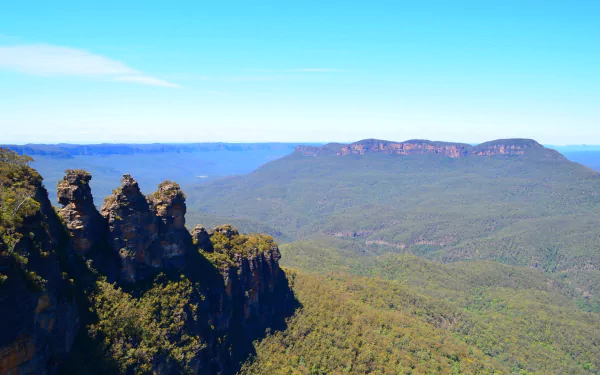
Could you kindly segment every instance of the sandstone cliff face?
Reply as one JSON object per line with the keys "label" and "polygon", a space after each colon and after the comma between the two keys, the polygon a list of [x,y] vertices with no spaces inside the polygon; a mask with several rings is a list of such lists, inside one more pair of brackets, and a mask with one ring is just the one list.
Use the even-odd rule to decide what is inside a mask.
{"label": "sandstone cliff face", "polygon": [[205,228],[201,225],[197,225],[191,232],[193,243],[197,246],[199,250],[202,250],[208,252],[213,252],[214,250],[211,242],[210,241],[210,235]]}
{"label": "sandstone cliff face", "polygon": [[[222,225],[214,228],[207,232],[214,244],[214,253],[226,255],[228,262],[217,261],[219,271],[224,287],[220,296],[220,308],[213,321],[221,331],[228,332],[232,339],[238,343],[238,351],[240,346],[251,346],[251,342],[262,335],[266,328],[282,329],[284,325],[284,318],[289,315],[294,308],[294,297],[290,290],[284,273],[279,266],[280,252],[277,246],[268,235],[253,243],[257,239],[240,234],[236,228],[229,225]],[[230,354],[235,358],[237,354],[235,350]],[[228,372],[225,366],[224,371]],[[235,247],[231,248],[232,243]]]}
{"label": "sandstone cliff face", "polygon": [[278,262],[281,257],[278,247],[274,246],[267,252],[260,252],[255,249],[246,255],[238,254],[234,255],[234,261],[237,265],[238,275],[237,275],[240,285],[239,291],[244,293],[244,316],[247,321],[254,319],[258,320],[263,326],[273,314],[275,306],[271,303],[264,302],[275,302],[269,299],[274,294],[277,280],[281,271]]}
{"label": "sandstone cliff face", "polygon": [[370,153],[379,153],[404,156],[424,154],[433,155],[439,155],[451,158],[486,156],[513,156],[526,155],[531,152],[544,153],[546,157],[560,158],[560,154],[552,150],[545,148],[534,140],[526,139],[507,139],[488,142],[475,146],[459,143],[434,142],[426,140],[411,140],[403,142],[396,142],[368,139],[345,145],[337,144],[329,144],[320,147],[308,146],[299,146],[295,149],[296,153],[304,156],[333,155],[341,156],[358,155],[364,155]]}
{"label": "sandstone cliff face", "polygon": [[[282,272],[278,263],[281,257],[279,249],[274,243],[267,245],[268,249],[262,250],[252,247],[244,251],[233,251],[228,254],[233,263],[220,266],[220,271],[223,277],[227,296],[233,303],[236,299],[243,304],[244,320],[248,321],[252,320],[258,322],[259,327],[273,315],[275,307],[271,297],[276,291],[277,284]],[[234,243],[239,241],[240,235],[237,229],[229,225],[214,227],[209,236],[219,234],[227,238]]]}
{"label": "sandstone cliff face", "polygon": [[15,252],[27,257],[28,261],[24,269],[12,255],[0,255],[0,270],[8,277],[0,286],[0,374],[53,374],[57,365],[71,349],[79,327],[79,318],[71,282],[61,270],[58,259],[59,253],[68,251],[62,227],[48,199],[46,190],[39,185],[35,198],[40,204],[40,210],[36,215],[28,218],[19,229],[23,236],[15,247]]}
{"label": "sandstone cliff face", "polygon": [[63,206],[59,213],[72,236],[73,247],[78,254],[83,255],[89,252],[94,244],[99,243],[104,235],[103,231],[104,227],[102,218],[95,206],[89,183],[92,177],[89,173],[81,170],[68,170],[65,176],[57,185],[57,190],[58,202]]}
{"label": "sandstone cliff face", "polygon": [[470,155],[477,156],[495,156],[499,155],[504,156],[513,156],[534,154],[538,157],[542,158],[559,159],[566,159],[560,153],[554,150],[546,148],[534,140],[526,139],[503,139],[483,143],[473,147],[469,152]]}
{"label": "sandstone cliff face", "polygon": [[192,245],[192,238],[185,226],[185,217],[186,209],[185,196],[178,184],[170,181],[165,181],[159,185],[158,189],[155,193],[149,196],[149,200],[152,206],[153,211],[159,220],[160,249],[164,267],[169,267],[182,268],[186,251],[191,251]]}
{"label": "sandstone cliff face", "polygon": [[101,214],[108,221],[109,237],[109,242],[114,250],[118,255],[121,263],[120,280],[132,283],[145,274],[149,268],[161,268],[162,260],[152,246],[158,239],[158,218],[154,215],[146,198],[141,192],[137,183],[130,175],[125,175],[122,180],[122,185],[114,191],[112,195],[106,198],[101,209]]}
{"label": "sandstone cliff face", "polygon": [[363,155],[366,153],[372,153],[376,152],[400,155],[429,154],[437,154],[449,157],[456,158],[464,156],[466,151],[471,146],[464,144],[449,144],[438,142],[434,142],[423,140],[417,140],[402,142],[392,142],[376,140],[369,140],[361,141],[342,147],[337,153],[338,156],[356,155]]}
{"label": "sandstone cliff face", "polygon": [[[184,194],[176,183],[168,181],[161,183],[155,193],[145,197],[134,179],[126,174],[120,186],[105,200],[100,213],[95,207],[89,183],[92,177],[86,172],[70,170],[58,185],[58,198],[63,207],[57,217],[43,187],[39,187],[40,212],[23,225],[24,236],[18,244],[18,251],[30,254],[28,268],[43,280],[43,285],[37,287],[23,272],[12,256],[0,256],[0,271],[9,278],[0,284],[0,374],[53,374],[64,357],[68,358],[80,325],[86,327],[93,322],[86,320],[81,322],[74,296],[93,295],[98,275],[133,291],[130,298],[136,298],[145,291],[160,272],[173,280],[189,280],[194,286],[189,297],[197,302],[198,310],[186,311],[184,331],[202,338],[204,346],[191,360],[193,372],[198,374],[233,373],[250,349],[252,341],[264,334],[266,327],[280,327],[294,299],[279,263],[280,251],[270,236],[243,236],[232,226],[221,226],[209,231],[199,225],[190,234],[185,226],[186,203]],[[157,374],[176,374],[182,369],[162,355],[151,358],[153,371]],[[93,311],[94,305],[85,305],[81,311]],[[74,282],[67,269],[76,275]]]}
{"label": "sandstone cliff face", "polygon": [[110,242],[113,250],[119,257],[121,263],[120,282],[132,283],[152,277],[161,270],[174,268],[179,269],[183,268],[186,253],[193,248],[191,235],[185,227],[185,214],[186,210],[185,197],[179,186],[175,182],[166,181],[160,184],[156,192],[147,197],[142,194],[136,181],[129,175],[125,175],[122,180],[122,185],[106,198],[102,207],[102,215],[108,223]]}

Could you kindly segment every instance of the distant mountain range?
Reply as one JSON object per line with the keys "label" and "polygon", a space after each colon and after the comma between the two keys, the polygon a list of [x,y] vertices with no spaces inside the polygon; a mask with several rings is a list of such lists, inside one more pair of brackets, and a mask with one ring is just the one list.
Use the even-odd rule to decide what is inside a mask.
{"label": "distant mountain range", "polygon": [[89,144],[85,145],[75,144],[48,144],[0,145],[0,147],[7,148],[19,153],[34,156],[50,156],[62,158],[72,158],[76,156],[107,155],[130,155],[143,154],[176,153],[217,152],[227,151],[232,152],[241,152],[286,150],[299,144],[297,143],[229,143],[216,142],[212,143],[176,143],[172,144],[166,143],[140,144]]}
{"label": "distant mountain range", "polygon": [[417,139],[400,142],[372,139],[366,139],[349,144],[330,143],[323,146],[299,146],[294,150],[305,156],[328,155],[344,156],[353,155],[363,155],[367,153],[380,153],[394,155],[414,155],[423,154],[440,155],[452,158],[472,156],[515,155],[521,155],[535,153],[539,156],[554,158],[563,158],[558,152],[544,147],[533,139],[503,139],[487,142],[474,146],[469,144],[431,141]]}
{"label": "distant mountain range", "polygon": [[[175,155],[179,154],[183,157],[187,154],[202,153],[206,155],[213,153],[246,153],[251,160],[265,153],[272,157],[285,155],[293,150],[297,146],[302,145],[310,148],[326,150],[342,144],[338,143],[330,143],[325,146],[321,143],[236,143],[211,142],[207,143],[164,143],[142,144],[28,144],[19,145],[13,144],[0,145],[16,152],[38,158],[43,157],[49,157],[53,159],[71,159],[80,157],[121,155],[119,156],[137,156],[147,154],[170,154]],[[594,168],[600,167],[600,145],[570,145],[558,146],[546,145],[545,147],[557,150],[572,160]],[[436,145],[455,146],[462,149],[471,149],[475,145],[464,143],[432,142],[425,140],[412,140],[403,143],[417,143],[422,142],[429,145]],[[403,142],[379,141],[398,145]],[[371,142],[378,142],[372,138]],[[478,147],[486,145],[481,143]]]}
{"label": "distant mountain range", "polygon": [[91,183],[100,206],[103,198],[111,194],[112,189],[118,185],[122,175],[131,173],[149,193],[163,180],[175,180],[183,185],[195,183],[232,175],[248,173],[265,163],[289,154],[299,144],[295,143],[254,143],[242,144],[220,143],[191,143],[189,144],[107,144],[85,145],[63,144],[52,145],[36,144],[0,146],[34,157],[35,161],[32,165],[44,176],[46,186],[52,198],[56,197],[55,183],[61,180],[65,170],[71,168],[88,170],[94,177]]}
{"label": "distant mountain range", "polygon": [[565,158],[561,154],[534,141],[518,139],[494,141],[475,146],[424,141],[397,142],[366,140],[344,145],[300,146],[290,155],[264,165],[250,174],[222,179],[187,189],[190,205],[191,220],[208,225],[231,221],[247,231],[266,231],[285,241],[307,239],[318,235],[321,240],[336,240],[336,247],[359,254],[410,253],[445,262],[461,260],[488,259],[516,265],[524,265],[552,272],[600,270],[600,174]]}
{"label": "distant mountain range", "polygon": [[[40,213],[20,222],[5,214],[0,227],[0,291],[2,314],[0,374],[25,368],[39,372],[56,369],[59,374],[154,373],[327,374],[332,373],[539,374],[599,374],[600,252],[600,174],[534,141],[522,139],[499,140],[477,145],[416,140],[397,142],[369,139],[348,144],[245,146],[240,150],[228,148],[171,148],[110,145],[89,151],[82,145],[66,151],[33,150],[36,164],[54,173],[82,166],[95,172],[92,182],[96,205],[102,204],[102,188],[115,188],[99,213],[92,202],[88,173],[70,170],[60,184],[59,193],[62,209],[55,211],[37,184]],[[37,173],[7,157],[1,161],[1,207],[10,207],[25,181],[41,182]],[[132,176],[123,177],[121,185],[111,185],[123,173],[130,173],[139,180],[188,179],[183,191],[173,182],[162,183],[154,194],[144,197]],[[232,222],[249,231],[268,231],[287,243],[280,246],[282,258],[270,236],[241,234],[228,224],[208,230],[193,224],[220,224]],[[17,229],[22,239],[17,252],[5,252]],[[120,280],[124,288],[116,289],[106,281]],[[45,185],[54,188],[53,177],[45,176]],[[166,272],[152,280],[152,272]],[[48,320],[57,323],[48,331]]]}

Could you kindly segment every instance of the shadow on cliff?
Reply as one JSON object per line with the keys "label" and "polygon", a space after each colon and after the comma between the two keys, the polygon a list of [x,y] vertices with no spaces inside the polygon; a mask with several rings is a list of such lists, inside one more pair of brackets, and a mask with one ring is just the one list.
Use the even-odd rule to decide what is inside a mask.
{"label": "shadow on cliff", "polygon": [[[234,295],[229,299],[224,299],[226,292],[226,283],[222,274],[215,265],[199,252],[192,252],[186,255],[186,262],[183,274],[191,281],[204,286],[203,291],[208,300],[209,314],[214,317],[215,324],[222,323],[227,320],[228,326],[225,332],[226,345],[221,345],[216,352],[206,352],[205,361],[211,365],[199,374],[220,374],[224,375],[235,374],[240,370],[244,362],[256,356],[254,342],[263,339],[271,332],[284,330],[288,327],[286,321],[301,306],[288,282],[285,272],[279,268],[275,282],[273,292],[261,296],[261,307],[260,312],[249,317],[245,316],[246,308],[244,294]],[[240,281],[234,281],[231,290],[241,290],[236,283]],[[178,277],[175,273],[168,277]]]}
{"label": "shadow on cliff", "polygon": [[[286,320],[301,306],[290,287],[284,270],[278,269],[273,292],[261,296],[261,307],[258,313],[249,317],[245,315],[246,308],[243,294],[226,298],[227,293],[223,276],[217,267],[200,252],[193,251],[186,255],[184,269],[162,269],[165,278],[172,281],[177,281],[184,277],[200,287],[200,292],[206,299],[201,305],[203,311],[198,311],[199,315],[210,319],[202,322],[200,329],[209,347],[200,354],[203,365],[197,374],[220,374],[225,375],[236,374],[244,363],[257,355],[254,343],[261,340],[274,331],[281,331],[287,328]],[[67,358],[63,360],[58,370],[58,374],[116,374],[120,373],[118,364],[106,356],[106,347],[100,338],[91,338],[86,327],[97,322],[98,318],[89,303],[89,295],[96,290],[96,282],[100,277],[115,274],[113,259],[107,252],[109,248],[108,244],[99,244],[90,253],[106,260],[95,264],[98,271],[82,258],[69,252],[70,240],[69,235],[61,226],[62,234],[58,253],[61,266],[74,280],[76,298],[80,317],[80,326],[72,349]],[[138,297],[151,288],[156,282],[153,276],[132,285],[122,285],[123,289]],[[167,374],[177,374],[179,369],[173,366]],[[214,324],[217,329],[207,329]]]}
{"label": "shadow on cliff", "polygon": [[[75,254],[72,248],[72,239],[57,214],[53,213],[51,221],[55,223],[55,230],[58,235],[57,257],[61,268],[73,282],[73,291],[77,306],[79,318],[79,327],[71,350],[67,357],[62,359],[58,367],[58,374],[64,375],[95,374],[119,374],[118,365],[104,354],[104,346],[100,339],[93,339],[88,335],[87,326],[98,321],[98,317],[91,307],[89,299],[89,294],[96,290],[96,283],[101,275],[105,275],[107,279],[114,282],[118,265],[118,259],[111,251],[109,245],[106,241],[100,241],[92,246],[89,255],[93,263],[89,263],[83,258]],[[98,228],[107,234],[108,227]]]}
{"label": "shadow on cliff", "polygon": [[[221,373],[224,375],[236,374],[241,368],[246,361],[252,361],[257,355],[255,343],[262,340],[268,335],[278,331],[283,331],[287,329],[287,319],[293,315],[297,309],[302,308],[301,304],[296,298],[293,291],[290,287],[285,272],[280,269],[278,279],[275,285],[275,292],[266,302],[267,309],[271,309],[271,314],[262,316],[269,316],[269,319],[265,321],[256,317],[247,320],[242,324],[236,326],[230,327],[229,337],[232,343],[232,349],[230,353],[232,360],[232,366]],[[232,319],[234,323],[242,322],[243,318]],[[233,311],[244,311],[238,307]],[[237,303],[242,303],[242,301],[237,301]]]}

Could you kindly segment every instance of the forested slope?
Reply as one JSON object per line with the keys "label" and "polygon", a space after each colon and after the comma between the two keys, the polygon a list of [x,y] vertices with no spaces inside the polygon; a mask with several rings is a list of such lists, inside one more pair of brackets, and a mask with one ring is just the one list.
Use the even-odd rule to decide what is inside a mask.
{"label": "forested slope", "polygon": [[263,166],[249,175],[224,179],[189,190],[192,220],[215,224],[228,218],[246,230],[265,230],[285,241],[305,239],[318,234],[344,239],[343,247],[365,254],[379,254],[389,252],[406,252],[445,262],[469,259],[488,259],[516,265],[525,265],[551,272],[600,269],[600,174],[585,167],[567,160],[555,151],[533,144],[522,153],[481,155],[470,154],[456,158],[434,153],[398,155],[385,152],[367,152],[342,156],[323,151],[310,153],[305,149]]}
{"label": "forested slope", "polygon": [[410,256],[402,256],[387,264],[380,262],[381,272],[369,267],[372,275],[380,273],[387,281],[377,276],[365,277],[344,273],[321,275],[304,271],[291,274],[291,284],[302,307],[288,322],[287,330],[272,334],[256,345],[257,357],[245,365],[243,373],[262,374],[266,368],[272,374],[521,374],[600,374],[600,314],[582,311],[576,300],[537,271],[504,266],[494,262],[478,262],[445,266]]}

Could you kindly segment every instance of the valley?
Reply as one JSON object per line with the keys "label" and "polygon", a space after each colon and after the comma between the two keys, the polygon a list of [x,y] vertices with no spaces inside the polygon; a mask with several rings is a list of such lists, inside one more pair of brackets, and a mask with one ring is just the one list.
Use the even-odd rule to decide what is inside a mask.
{"label": "valley", "polygon": [[[104,200],[91,197],[97,186],[109,183],[83,170],[68,170],[55,187],[60,208],[53,210],[41,180],[27,158],[3,150],[3,209],[24,189],[36,192],[28,212],[18,222],[2,216],[2,321],[15,327],[0,336],[3,352],[1,373],[23,369],[58,370],[60,374],[176,374],[346,374],[599,374],[600,276],[600,179],[598,173],[530,140],[499,140],[478,146],[424,141],[394,142],[367,140],[347,145],[340,144],[296,146],[295,151],[250,172],[181,187],[173,181],[162,181],[155,192],[145,195],[138,180],[128,173]],[[46,319],[55,320],[57,329],[48,332],[42,323]],[[105,168],[109,156],[96,159]],[[139,180],[157,179],[156,172]]]}
{"label": "valley", "polygon": [[[188,189],[191,205],[191,220],[209,225],[228,220],[246,231],[265,231],[285,242],[308,239],[317,235],[335,239],[338,246],[358,254],[409,253],[444,262],[480,259],[494,260],[510,264],[527,266],[550,272],[597,270],[600,266],[600,256],[596,248],[600,240],[600,174],[568,160],[556,151],[545,148],[532,140],[505,140],[485,150],[511,149],[525,142],[528,146],[511,154],[498,153],[491,156],[466,155],[462,157],[449,157],[438,153],[417,151],[404,155],[384,151],[345,156],[336,155],[343,147],[299,148],[293,154],[264,165],[248,175],[227,178]],[[363,149],[364,140],[351,147]]]}

